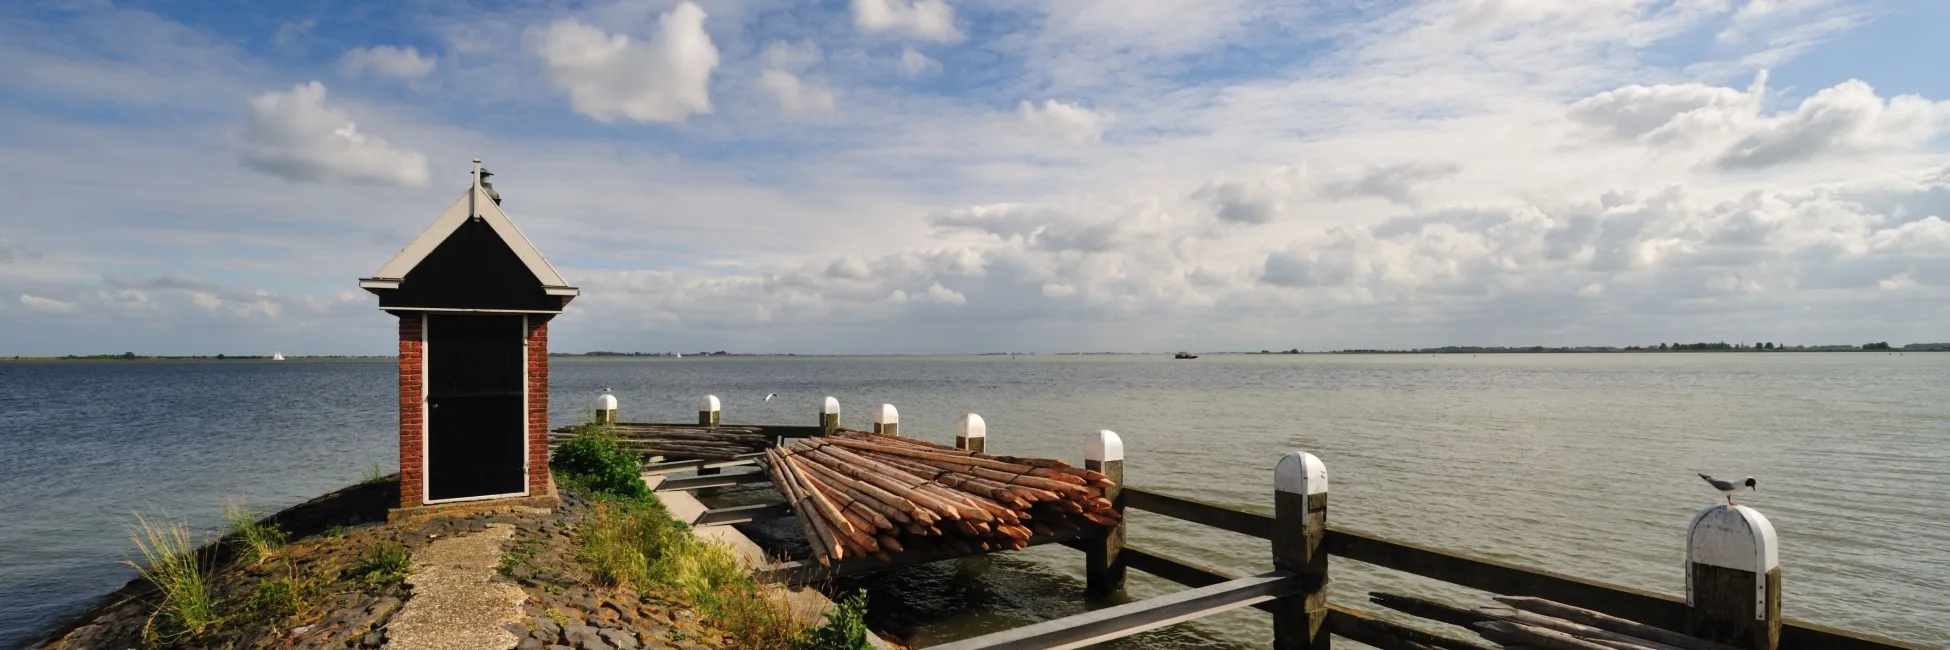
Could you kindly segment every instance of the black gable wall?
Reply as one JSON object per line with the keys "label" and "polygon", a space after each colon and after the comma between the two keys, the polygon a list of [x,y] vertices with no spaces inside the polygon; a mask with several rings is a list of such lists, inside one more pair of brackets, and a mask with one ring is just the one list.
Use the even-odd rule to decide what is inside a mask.
{"label": "black gable wall", "polygon": [[560,311],[563,299],[545,293],[539,281],[486,221],[469,218],[403,278],[399,290],[380,291],[380,308],[427,308],[538,311]]}

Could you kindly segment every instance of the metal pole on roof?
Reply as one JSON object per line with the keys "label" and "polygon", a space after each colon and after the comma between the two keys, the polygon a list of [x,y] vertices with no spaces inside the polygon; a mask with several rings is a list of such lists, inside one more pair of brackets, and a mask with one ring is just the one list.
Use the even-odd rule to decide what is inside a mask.
{"label": "metal pole on roof", "polygon": [[473,165],[472,174],[472,188],[469,193],[470,219],[479,217],[477,202],[477,196],[480,191],[482,160],[477,157],[472,160]]}

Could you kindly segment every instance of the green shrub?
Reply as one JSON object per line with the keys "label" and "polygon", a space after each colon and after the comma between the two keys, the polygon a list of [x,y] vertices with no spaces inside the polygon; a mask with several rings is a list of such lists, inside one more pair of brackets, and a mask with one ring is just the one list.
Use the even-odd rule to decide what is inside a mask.
{"label": "green shrub", "polygon": [[308,606],[306,590],[298,581],[288,577],[281,577],[261,581],[245,604],[246,611],[266,620],[275,621],[283,619],[298,613]]}
{"label": "green shrub", "polygon": [[376,548],[362,556],[361,561],[348,573],[348,577],[357,581],[369,590],[375,590],[402,581],[411,574],[411,566],[409,554],[403,546],[397,543],[389,543]]}
{"label": "green shrub", "polygon": [[551,461],[551,468],[564,485],[581,491],[633,498],[647,497],[651,492],[642,479],[638,456],[621,448],[606,427],[585,426],[577,435],[558,446]]}
{"label": "green shrub", "polygon": [[225,514],[231,528],[229,538],[239,551],[239,562],[254,565],[275,557],[282,552],[289,537],[273,523],[260,523],[260,515],[241,502],[232,501],[225,504]]}
{"label": "green shrub", "polygon": [[868,640],[869,634],[865,621],[867,605],[866,591],[860,590],[838,602],[835,608],[828,612],[823,624],[808,630],[797,645],[797,650],[871,650],[872,646]]}
{"label": "green shrub", "polygon": [[143,579],[155,586],[161,599],[156,610],[142,630],[143,641],[150,646],[177,645],[217,626],[220,621],[213,572],[213,552],[200,550],[192,543],[187,522],[175,522],[153,524],[137,512],[130,537],[143,559],[141,564],[131,561],[124,562],[135,568]]}

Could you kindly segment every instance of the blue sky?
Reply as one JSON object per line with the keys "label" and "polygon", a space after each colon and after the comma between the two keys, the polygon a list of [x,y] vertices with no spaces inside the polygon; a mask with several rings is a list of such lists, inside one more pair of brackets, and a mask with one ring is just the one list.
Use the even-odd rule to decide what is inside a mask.
{"label": "blue sky", "polygon": [[388,353],[393,326],[353,281],[377,268],[462,190],[470,157],[486,158],[518,224],[584,294],[556,324],[556,349],[933,352],[1391,347],[1455,344],[1626,344],[1676,340],[1941,341],[1950,308],[1950,79],[1932,67],[1949,57],[1950,4],[1917,0],[1470,0],[1274,3],[1239,0],[806,0],[561,2],[116,2],[77,0],[0,6],[0,191],[14,202],[0,223],[0,353]]}

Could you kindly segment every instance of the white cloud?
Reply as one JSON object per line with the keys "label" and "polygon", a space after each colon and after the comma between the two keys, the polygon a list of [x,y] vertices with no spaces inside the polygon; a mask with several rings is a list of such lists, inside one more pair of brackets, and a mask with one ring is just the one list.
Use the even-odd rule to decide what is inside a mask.
{"label": "white cloud", "polygon": [[852,0],[852,8],[856,26],[866,31],[895,31],[912,37],[945,42],[959,41],[964,37],[956,27],[953,8],[943,0]]}
{"label": "white cloud", "polygon": [[915,297],[928,302],[947,305],[962,305],[967,303],[966,297],[961,293],[945,287],[936,281],[925,292]]}
{"label": "white cloud", "polygon": [[294,87],[290,92],[269,92],[250,99],[250,117],[238,143],[240,156],[247,167],[295,181],[373,183],[420,187],[428,183],[428,166],[424,155],[417,151],[391,145],[386,140],[360,132],[356,124],[344,112],[325,105],[326,87],[316,81]]}
{"label": "white cloud", "polygon": [[767,67],[760,73],[758,84],[761,89],[772,94],[786,111],[831,110],[835,104],[835,94],[802,77],[803,70],[822,60],[822,53],[816,44],[807,42],[796,46],[780,40],[768,46],[763,58]]}
{"label": "white cloud", "polygon": [[31,311],[65,313],[73,313],[77,310],[73,303],[29,294],[20,294],[19,301],[25,309]]}
{"label": "white cloud", "polygon": [[367,70],[386,76],[401,78],[423,78],[436,68],[436,60],[431,57],[423,57],[416,48],[381,45],[367,48],[356,48],[346,51],[341,60],[341,66],[347,75],[356,76]]}
{"label": "white cloud", "polygon": [[1411,206],[1417,205],[1421,185],[1456,175],[1461,170],[1457,164],[1443,162],[1406,162],[1371,165],[1350,176],[1326,182],[1321,190],[1329,197],[1350,198],[1369,196],[1383,198],[1399,204]]}
{"label": "white cloud", "polygon": [[1583,287],[1576,292],[1579,297],[1594,298],[1602,296],[1605,290],[1605,285],[1602,283],[1593,283]]}
{"label": "white cloud", "polygon": [[719,52],[704,28],[706,14],[698,5],[687,0],[659,18],[659,32],[650,40],[638,41],[625,34],[612,34],[574,19],[557,20],[539,33],[537,51],[557,88],[568,94],[574,111],[607,124],[624,118],[639,122],[681,123],[690,115],[712,113],[709,89],[712,72],[719,64]]}
{"label": "white cloud", "polygon": [[916,76],[938,72],[941,65],[935,60],[912,48],[905,48],[902,53],[899,65],[901,73],[908,76]]}
{"label": "white cloud", "polygon": [[1822,90],[1803,100],[1792,112],[1764,114],[1767,75],[1763,70],[1746,92],[1698,84],[1631,86],[1599,94],[1573,104],[1567,113],[1572,120],[1599,128],[1614,137],[1633,140],[1667,152],[1699,152],[1707,162],[1725,169],[1752,170],[1830,158],[1905,151],[1923,146],[1950,129],[1950,101],[1934,102],[1912,94],[1883,99],[1866,83],[1852,79]]}
{"label": "white cloud", "polygon": [[1017,113],[1019,118],[1037,132],[1046,136],[1059,138],[1074,143],[1094,142],[1100,140],[1107,125],[1112,119],[1111,114],[1053,100],[1044,100],[1040,107],[1026,100],[1019,103]]}

